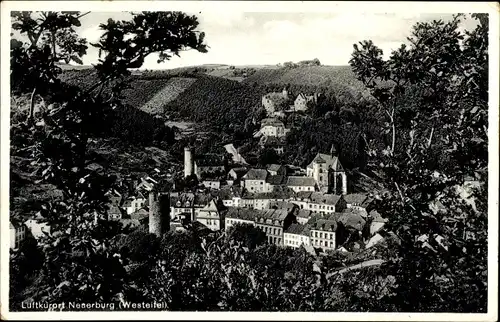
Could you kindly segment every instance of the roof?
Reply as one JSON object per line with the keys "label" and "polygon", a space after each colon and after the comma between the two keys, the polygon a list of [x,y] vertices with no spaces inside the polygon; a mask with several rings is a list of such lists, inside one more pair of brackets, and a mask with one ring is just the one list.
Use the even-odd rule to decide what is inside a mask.
{"label": "roof", "polygon": [[234,197],[241,197],[242,193],[242,188],[234,186],[227,186],[229,187],[224,187],[216,192],[215,195],[221,199],[224,200],[232,199]]}
{"label": "roof", "polygon": [[379,222],[384,223],[388,221],[387,219],[382,217],[376,210],[372,210],[369,214],[369,216],[373,218],[372,222]]}
{"label": "roof", "polygon": [[311,202],[315,203],[332,205],[336,205],[340,199],[341,197],[340,195],[330,194],[323,194],[319,192],[312,192],[309,198]]}
{"label": "roof", "polygon": [[269,203],[269,208],[273,208],[275,207],[278,209],[284,209],[290,211],[291,211],[296,208],[298,208],[298,206],[297,205],[290,202],[284,201],[276,201],[274,200]]}
{"label": "roof", "polygon": [[266,180],[268,174],[267,170],[263,169],[250,169],[243,177],[243,179],[248,180]]}
{"label": "roof", "polygon": [[192,205],[205,205],[209,203],[213,198],[214,197],[209,194],[197,193],[196,194],[190,193],[171,193],[170,196],[170,204],[173,206],[180,202],[182,207],[183,206],[187,206],[187,204]]}
{"label": "roof", "polygon": [[288,211],[284,209],[265,209],[267,210],[260,211],[256,213],[256,217],[262,219],[268,219],[282,221],[289,215]]}
{"label": "roof", "polygon": [[143,208],[140,209],[131,214],[130,215],[130,219],[135,219],[140,220],[145,218],[149,216],[149,212]]}
{"label": "roof", "polygon": [[344,200],[349,204],[361,204],[368,198],[366,194],[358,193],[354,193],[352,194],[348,194],[343,196]]}
{"label": "roof", "polygon": [[305,199],[309,200],[313,192],[311,191],[300,191],[295,194],[295,199]]}
{"label": "roof", "polygon": [[129,226],[132,227],[137,227],[141,225],[140,221],[137,219],[121,219],[119,220],[120,222],[125,227]]}
{"label": "roof", "polygon": [[236,175],[236,178],[241,178],[248,170],[247,168],[241,167],[237,167],[239,168],[234,168],[229,171],[229,173],[232,172]]}
{"label": "roof", "polygon": [[332,217],[336,218],[337,222],[341,222],[345,227],[349,228],[353,228],[359,231],[362,231],[366,222],[364,218],[360,215],[356,213],[346,212],[342,213],[336,213],[331,216]]}
{"label": "roof", "polygon": [[309,228],[310,226],[311,230],[330,231],[336,231],[337,229],[337,222],[334,220],[323,219],[319,219],[309,224]]}
{"label": "roof", "polygon": [[285,183],[286,179],[287,178],[283,175],[270,175],[269,177],[268,175],[266,182],[272,185],[281,185]]}
{"label": "roof", "polygon": [[296,176],[291,176],[289,177],[288,177],[286,185],[289,186],[315,186],[315,182],[314,178],[310,177]]}
{"label": "roof", "polygon": [[307,229],[307,226],[305,225],[298,224],[296,223],[292,223],[285,231],[285,233],[294,234],[298,234],[296,235],[302,234],[305,229]]}
{"label": "roof", "polygon": [[269,164],[267,168],[268,171],[278,171],[284,166],[277,164]]}
{"label": "roof", "polygon": [[279,138],[272,136],[263,136],[261,139],[260,144],[266,146],[281,146],[285,145],[283,138]]}
{"label": "roof", "polygon": [[310,218],[313,212],[311,210],[301,209],[297,212],[296,216],[302,218]]}
{"label": "roof", "polygon": [[308,168],[313,168],[313,163],[321,163],[326,164],[326,167],[332,169],[336,171],[343,171],[343,168],[338,159],[338,157],[327,154],[318,153],[312,161],[307,167]]}
{"label": "roof", "polygon": [[293,190],[287,187],[279,186],[274,186],[274,188],[272,192],[262,193],[251,193],[247,191],[243,194],[243,198],[248,199],[287,199],[291,198],[294,194]]}
{"label": "roof", "polygon": [[238,208],[230,207],[227,212],[225,217],[228,218],[232,218],[250,221],[255,221],[257,213],[261,211],[257,210],[244,208]]}
{"label": "roof", "polygon": [[199,210],[202,211],[211,211],[218,212],[219,210],[219,208],[215,200],[211,200],[206,206]]}
{"label": "roof", "polygon": [[266,118],[261,121],[261,128],[265,126],[271,126],[280,127],[284,127],[284,123],[281,121],[275,118]]}

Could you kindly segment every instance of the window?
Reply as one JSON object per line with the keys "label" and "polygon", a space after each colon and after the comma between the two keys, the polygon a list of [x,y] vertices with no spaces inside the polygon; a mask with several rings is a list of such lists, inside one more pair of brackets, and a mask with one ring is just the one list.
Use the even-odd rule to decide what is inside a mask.
{"label": "window", "polygon": [[314,235],[317,239],[318,235],[318,232],[316,231],[313,233],[316,235]]}
{"label": "window", "polygon": [[321,231],[319,234],[319,238],[323,238],[323,234]]}

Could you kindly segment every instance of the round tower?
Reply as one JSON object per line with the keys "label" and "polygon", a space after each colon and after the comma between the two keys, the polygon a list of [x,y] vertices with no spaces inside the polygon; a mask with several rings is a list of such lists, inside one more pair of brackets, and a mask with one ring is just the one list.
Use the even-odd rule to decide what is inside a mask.
{"label": "round tower", "polygon": [[287,87],[285,87],[282,92],[283,97],[286,99],[288,99],[288,92],[286,88]]}
{"label": "round tower", "polygon": [[184,178],[185,178],[193,174],[193,161],[191,149],[189,147],[185,147],[184,152]]}
{"label": "round tower", "polygon": [[157,192],[153,191],[152,190],[149,194],[149,233],[155,234],[156,236],[160,237],[162,234],[162,219],[159,207],[158,196]]}

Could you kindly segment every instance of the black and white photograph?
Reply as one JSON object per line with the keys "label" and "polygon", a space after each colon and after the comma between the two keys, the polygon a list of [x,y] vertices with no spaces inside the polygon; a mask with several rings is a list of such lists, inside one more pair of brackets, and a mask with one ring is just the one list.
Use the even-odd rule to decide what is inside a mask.
{"label": "black and white photograph", "polygon": [[94,1],[69,3],[2,2],[1,208],[2,254],[2,319],[33,317],[44,319],[101,317],[109,312],[126,319],[179,318],[181,312],[191,312],[190,319],[231,319],[348,320],[444,320],[493,321],[497,319],[498,267],[498,4],[491,2],[438,4],[390,3],[257,2],[177,1],[168,2]]}

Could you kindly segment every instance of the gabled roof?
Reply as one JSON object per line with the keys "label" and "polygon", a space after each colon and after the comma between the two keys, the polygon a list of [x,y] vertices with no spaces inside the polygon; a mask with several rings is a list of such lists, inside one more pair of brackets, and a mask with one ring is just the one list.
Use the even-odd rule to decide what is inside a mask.
{"label": "gabled roof", "polygon": [[349,194],[343,195],[344,200],[349,204],[361,204],[368,198],[366,194],[360,193],[352,193],[354,194]]}
{"label": "gabled roof", "polygon": [[243,177],[243,179],[248,180],[266,180],[268,174],[267,170],[263,169],[250,169]]}
{"label": "gabled roof", "polygon": [[334,156],[327,154],[318,153],[315,157],[307,167],[312,169],[314,163],[319,163],[326,164],[327,169],[331,168],[335,171],[344,171],[342,166],[339,161],[337,156]]}
{"label": "gabled roof", "polygon": [[335,220],[319,219],[309,224],[311,230],[327,231],[331,231],[333,232],[337,230],[337,223]]}
{"label": "gabled roof", "polygon": [[257,213],[259,212],[258,210],[243,208],[236,208],[232,207],[230,208],[229,208],[225,216],[227,218],[231,218],[244,220],[251,221],[255,221]]}
{"label": "gabled roof", "polygon": [[302,218],[310,218],[313,212],[311,210],[301,209],[297,212],[296,216]]}
{"label": "gabled roof", "polygon": [[256,213],[256,217],[258,218],[276,220],[281,222],[282,221],[289,215],[289,211],[282,209],[267,209]]}
{"label": "gabled roof", "polygon": [[341,222],[345,227],[355,229],[359,231],[362,231],[366,222],[364,218],[359,214],[350,212],[345,212],[343,213],[337,213],[333,214],[333,217],[336,218],[337,222]]}
{"label": "gabled roof", "polygon": [[286,177],[283,175],[270,175],[269,177],[268,175],[266,182],[272,185],[281,185],[285,183]]}
{"label": "gabled roof", "polygon": [[275,171],[275,172],[280,170],[283,166],[284,165],[274,164],[270,164],[267,166],[267,170],[270,171]]}
{"label": "gabled roof", "polygon": [[294,234],[298,234],[296,235],[302,234],[305,229],[307,229],[307,226],[305,225],[298,224],[296,223],[292,223],[285,231],[285,233]]}
{"label": "gabled roof", "polygon": [[219,210],[219,208],[216,203],[215,200],[211,200],[206,206],[199,210],[202,211],[209,211],[218,212]]}
{"label": "gabled roof", "polygon": [[275,201],[273,200],[269,202],[269,208],[273,208],[276,207],[277,209],[281,209],[288,210],[289,212],[299,207],[297,205],[286,201]]}
{"label": "gabled roof", "polygon": [[231,199],[234,197],[241,197],[242,193],[242,188],[234,186],[227,186],[229,187],[224,187],[216,192],[215,193],[216,196],[223,200],[226,200]]}
{"label": "gabled roof", "polygon": [[288,186],[310,186],[314,187],[315,186],[315,182],[314,178],[310,177],[296,176],[289,176],[286,184]]}
{"label": "gabled roof", "polygon": [[234,168],[229,171],[229,173],[233,173],[235,174],[237,179],[241,178],[248,170],[247,168],[241,167],[237,167],[239,168]]}
{"label": "gabled roof", "polygon": [[309,198],[311,202],[315,203],[332,205],[336,205],[341,198],[341,196],[340,195],[330,194],[325,194],[318,192],[312,192]]}

